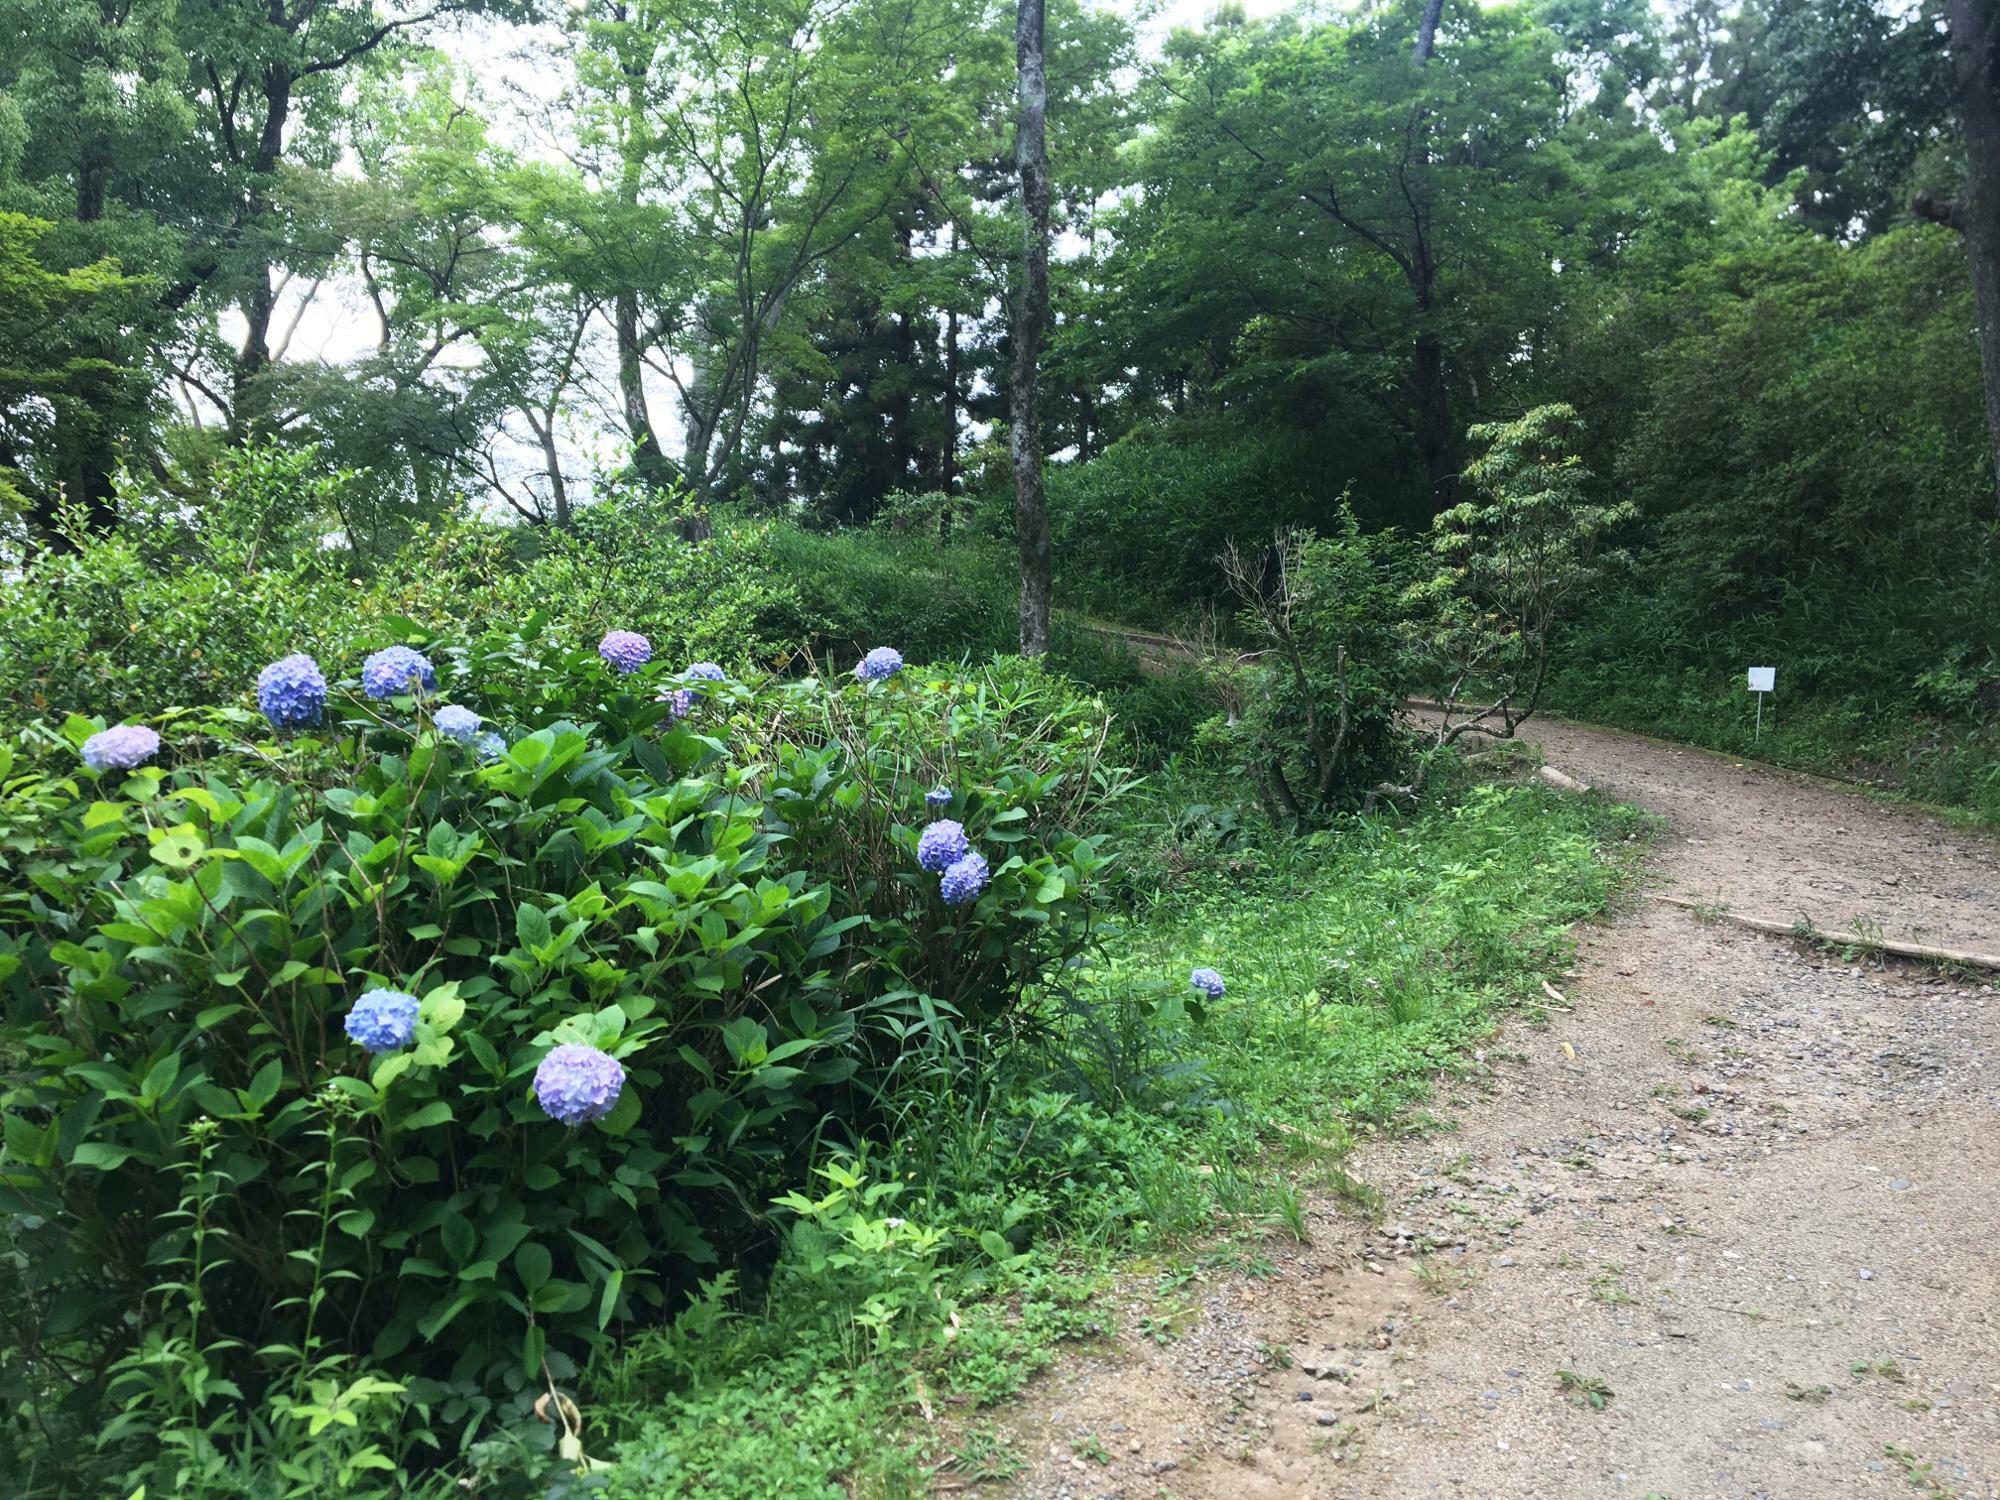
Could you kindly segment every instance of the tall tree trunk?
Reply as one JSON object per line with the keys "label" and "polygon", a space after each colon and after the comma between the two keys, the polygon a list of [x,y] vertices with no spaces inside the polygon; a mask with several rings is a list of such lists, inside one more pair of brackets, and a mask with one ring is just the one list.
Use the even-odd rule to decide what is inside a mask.
{"label": "tall tree trunk", "polygon": [[1415,436],[1435,514],[1440,513],[1457,503],[1458,465],[1442,345],[1433,333],[1420,333],[1413,348],[1413,386],[1416,406]]}
{"label": "tall tree trunk", "polygon": [[1974,293],[1990,449],[1995,468],[1996,505],[2000,505],[2000,0],[1951,0],[1948,13],[1949,47],[1955,71],[1967,157],[1966,186],[1956,217],[1964,238]]}
{"label": "tall tree trunk", "polygon": [[[113,495],[113,445],[117,436],[118,377],[101,369],[81,377],[85,384],[79,392],[88,414],[66,434],[70,461],[62,482],[67,499],[84,507],[86,522],[93,530],[108,531],[117,523]],[[94,223],[104,218],[109,151],[101,137],[94,135],[85,142],[79,158],[77,216],[79,223]],[[55,496],[37,491],[28,516],[32,527],[46,545],[69,551],[70,541],[59,532]],[[107,367],[116,364],[116,350],[105,340],[97,340],[90,351]]]}
{"label": "tall tree trunk", "polygon": [[[949,543],[953,518],[953,499],[957,485],[956,445],[958,432],[959,394],[958,380],[959,342],[958,311],[953,304],[946,311],[943,358],[943,424],[938,465],[939,489],[946,499],[940,511],[939,540],[941,545]],[[954,257],[958,249],[958,232],[955,218],[949,229],[949,245]]]}
{"label": "tall tree trunk", "polygon": [[[1412,351],[1412,383],[1416,402],[1415,435],[1435,514],[1456,504],[1458,464],[1443,345],[1432,328],[1436,287],[1436,267],[1429,239],[1428,198],[1419,190],[1410,194],[1412,228],[1406,272],[1416,298],[1420,329]],[[1427,0],[1413,51],[1413,65],[1421,72],[1434,55],[1443,0]],[[1430,163],[1427,110],[1420,106],[1413,124],[1416,163],[1420,182]]]}
{"label": "tall tree trunk", "polygon": [[644,387],[642,355],[638,327],[639,316],[636,292],[620,291],[614,299],[613,318],[617,360],[617,375],[624,420],[633,448],[633,468],[641,482],[650,488],[664,488],[671,480],[669,468],[651,418]]}
{"label": "tall tree trunk", "polygon": [[269,235],[271,210],[270,189],[280,162],[296,76],[288,65],[272,63],[264,77],[265,113],[251,170],[245,215],[245,238],[252,250],[251,287],[241,306],[248,328],[233,370],[228,432],[231,443],[242,444],[262,428],[258,380],[272,364],[270,337],[276,302]]}
{"label": "tall tree trunk", "polygon": [[1444,0],[1426,0],[1413,50],[1413,64],[1421,69],[1434,54],[1436,33],[1441,17]]}
{"label": "tall tree trunk", "polygon": [[1038,427],[1038,360],[1049,311],[1050,194],[1046,150],[1045,0],[1017,0],[1018,113],[1016,155],[1024,222],[1023,276],[1015,300],[1012,335],[1013,355],[1010,387],[1011,449],[1020,568],[1020,650],[1025,657],[1046,655],[1050,637],[1052,546],[1044,489],[1041,439]]}

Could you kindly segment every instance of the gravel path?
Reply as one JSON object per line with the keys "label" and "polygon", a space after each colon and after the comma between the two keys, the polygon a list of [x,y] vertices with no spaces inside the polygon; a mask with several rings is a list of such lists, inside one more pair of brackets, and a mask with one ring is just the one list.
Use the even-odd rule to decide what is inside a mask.
{"label": "gravel path", "polygon": [[[1176,1314],[1183,1334],[1165,1345],[1132,1335],[1052,1371],[1011,1417],[1026,1468],[1006,1490],[1021,1497],[1210,1500],[1527,1497],[2000,1497],[2000,988],[1916,966],[1855,963],[1641,898],[1611,926],[1589,929],[1547,1027],[1512,1022],[1490,1041],[1470,1076],[1442,1082],[1435,1109],[1457,1129],[1368,1147],[1349,1165],[1387,1199],[1379,1225],[1330,1200],[1314,1204],[1312,1245],[1263,1248],[1263,1274],[1215,1272],[1166,1294],[1134,1284],[1128,1316]],[[1669,820],[1645,887],[1757,915],[1962,947],[2000,948],[2000,844],[1830,784],[1586,726],[1536,721],[1528,734],[1553,764]],[[1564,1391],[1559,1370],[1596,1389]]]}

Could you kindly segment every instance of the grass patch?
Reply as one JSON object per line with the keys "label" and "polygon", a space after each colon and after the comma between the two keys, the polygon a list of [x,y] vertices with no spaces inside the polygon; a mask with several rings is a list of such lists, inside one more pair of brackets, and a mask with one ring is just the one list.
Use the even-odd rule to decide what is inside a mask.
{"label": "grass patch", "polygon": [[[1570,957],[1568,926],[1605,906],[1636,816],[1528,787],[1480,786],[1411,820],[1384,816],[1297,841],[1272,838],[1232,821],[1228,838],[1177,823],[1159,807],[1137,811],[1125,845],[1154,867],[1127,871],[1127,912],[1067,992],[1053,995],[984,1073],[940,1067],[927,1094],[904,1105],[892,1139],[835,1161],[828,1194],[796,1222],[760,1297],[725,1279],[671,1328],[638,1337],[582,1383],[609,1494],[637,1499],[920,1494],[932,1481],[1003,1472],[1011,1461],[982,1437],[975,1413],[1013,1396],[1068,1343],[1094,1340],[1111,1326],[1096,1296],[1115,1272],[1160,1256],[1162,1298],[1129,1333],[1170,1342],[1185,1330],[1174,1289],[1204,1239],[1230,1263],[1256,1264],[1261,1242],[1310,1236],[1303,1184],[1337,1182],[1353,1135],[1390,1127],[1507,1007],[1527,1001]],[[1199,1004],[1185,981],[1197,964],[1221,970],[1229,992]],[[1189,789],[1169,776],[1156,795],[1179,800]],[[1183,838],[1214,843],[1167,858]]]}

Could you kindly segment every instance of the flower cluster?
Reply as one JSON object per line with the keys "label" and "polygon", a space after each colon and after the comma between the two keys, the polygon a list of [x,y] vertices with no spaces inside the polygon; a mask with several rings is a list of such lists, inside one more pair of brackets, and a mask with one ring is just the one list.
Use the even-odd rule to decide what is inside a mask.
{"label": "flower cluster", "polygon": [[[918,862],[924,870],[940,875],[940,894],[946,905],[959,906],[975,900],[988,884],[990,876],[988,862],[973,849],[962,825],[955,820],[941,819],[928,823],[919,839]],[[940,805],[934,792],[925,799],[934,806]],[[949,801],[950,793],[945,792],[944,800]]]}
{"label": "flower cluster", "polygon": [[918,860],[921,867],[930,873],[941,874],[952,865],[965,857],[971,846],[961,823],[951,820],[938,820],[927,825],[919,839]]}
{"label": "flower cluster", "polygon": [[704,681],[724,682],[728,680],[726,671],[715,662],[699,661],[688,666],[682,675],[688,679]]}
{"label": "flower cluster", "polygon": [[555,1047],[543,1058],[535,1073],[533,1086],[537,1102],[546,1114],[564,1124],[574,1127],[605,1117],[615,1107],[622,1092],[626,1075],[621,1063],[600,1049],[582,1044],[565,1043]]}
{"label": "flower cluster", "polygon": [[440,733],[461,743],[471,744],[479,733],[483,722],[480,715],[465,707],[454,704],[439,708],[433,717],[434,725]]}
{"label": "flower cluster", "polygon": [[82,759],[91,769],[99,771],[132,769],[152,759],[160,749],[161,741],[157,731],[141,726],[122,724],[94,734],[84,741],[81,750]]}
{"label": "flower cluster", "polygon": [[345,1021],[346,1034],[372,1055],[406,1047],[412,1037],[419,1013],[419,1000],[406,993],[378,988],[363,993],[349,1011]]}
{"label": "flower cluster", "polygon": [[1197,967],[1191,971],[1190,983],[1193,988],[1212,998],[1220,998],[1226,993],[1226,984],[1222,977],[1215,969],[1207,967]]}
{"label": "flower cluster", "polygon": [[476,736],[470,744],[476,759],[482,764],[491,764],[501,759],[507,751],[506,739],[497,731],[487,731]]}
{"label": "flower cluster", "polygon": [[972,850],[953,863],[944,871],[940,881],[940,896],[946,904],[952,906],[964,905],[976,900],[989,882],[989,867],[984,857]]}
{"label": "flower cluster", "polygon": [[686,717],[694,708],[695,693],[687,687],[661,689],[655,700],[668,705],[670,717],[676,720]]}
{"label": "flower cluster", "polygon": [[866,683],[884,681],[902,671],[905,663],[901,654],[895,648],[883,646],[872,649],[855,668],[855,676]]}
{"label": "flower cluster", "polygon": [[304,653],[294,653],[269,664],[260,671],[256,686],[259,707],[274,728],[286,730],[317,725],[323,715],[328,691],[326,679],[314,658]]}
{"label": "flower cluster", "polygon": [[394,645],[371,654],[364,660],[361,677],[364,692],[372,699],[386,699],[411,691],[413,683],[422,692],[436,691],[437,681],[434,666],[427,657],[406,646]]}
{"label": "flower cluster", "polygon": [[612,630],[603,637],[598,648],[600,656],[622,674],[629,674],[638,670],[652,658],[652,646],[645,636],[629,630]]}
{"label": "flower cluster", "polygon": [[950,804],[953,799],[953,792],[947,787],[940,785],[932,789],[925,794],[925,801],[927,806],[932,809],[940,809]]}

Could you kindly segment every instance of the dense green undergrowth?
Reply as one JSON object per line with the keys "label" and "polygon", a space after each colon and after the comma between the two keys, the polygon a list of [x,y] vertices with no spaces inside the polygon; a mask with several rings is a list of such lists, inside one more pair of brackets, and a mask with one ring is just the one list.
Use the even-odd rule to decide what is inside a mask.
{"label": "dense green undergrowth", "polygon": [[[1768,606],[1750,613],[1705,613],[1684,600],[1612,590],[1591,609],[1551,677],[1550,705],[1578,717],[1813,772],[1847,777],[2000,824],[2000,638],[1994,635],[2000,575],[1976,557],[1950,586],[1933,578],[1920,595],[1906,583],[1851,590],[1834,582],[1781,591]],[[1777,667],[1777,687],[1763,705],[1762,728],[1744,673],[1751,664]]]}
{"label": "dense green undergrowth", "polygon": [[[674,1328],[633,1342],[588,1385],[601,1405],[611,1493],[636,1498],[922,1494],[931,1467],[952,1455],[926,1414],[953,1412],[947,1430],[978,1432],[977,1410],[1011,1395],[1067,1341],[1095,1339],[1114,1314],[1091,1301],[1112,1266],[1141,1251],[1181,1258],[1253,1255],[1259,1238],[1304,1235],[1304,1194],[1356,1190],[1340,1166],[1354,1132],[1401,1126],[1435,1074],[1568,959],[1567,927],[1603,907],[1640,820],[1626,810],[1564,800],[1528,787],[1477,786],[1415,819],[1373,819],[1303,841],[1273,841],[1190,799],[1200,788],[1172,778],[1136,806],[1127,831],[1144,868],[1129,872],[1128,908],[1070,993],[1037,1017],[988,1081],[923,1099],[890,1152],[828,1167],[812,1234],[789,1245],[768,1303],[751,1306],[725,1285]],[[1188,998],[1188,968],[1206,963],[1227,974],[1229,994],[1199,1007]],[[942,1247],[977,1242],[979,1253],[953,1256]]]}
{"label": "dense green undergrowth", "polygon": [[[728,518],[710,540],[682,541],[670,501],[614,496],[567,533],[523,534],[458,521],[372,563],[309,543],[315,490],[292,461],[254,451],[222,474],[217,508],[197,523],[166,511],[8,579],[1,682],[12,710],[0,780],[0,1203],[10,1246],[0,1261],[0,1462],[8,1493],[49,1500],[113,1492],[210,1496],[765,1496],[914,1491],[943,1453],[925,1412],[975,1412],[1014,1393],[1064,1343],[1103,1331],[1094,1291],[1124,1258],[1303,1232],[1302,1195],[1339,1175],[1350,1133],[1403,1120],[1432,1075],[1563,956],[1566,925],[1603,905],[1628,822],[1524,787],[1454,786],[1446,757],[1421,807],[1279,831],[1223,757],[1188,749],[1219,703],[1202,673],[1151,673],[1097,633],[1063,620],[1049,669],[1011,661],[1012,584],[988,537],[813,532]],[[535,1079],[557,1044],[598,1049],[625,1070],[615,1110],[575,1124],[553,1114]],[[264,661],[305,648],[327,667],[324,711],[274,734],[251,687]],[[967,904],[952,905],[919,836],[949,815],[988,858]],[[371,1055],[348,1013],[370,987],[408,993],[409,1039]],[[84,738],[123,718],[163,736],[136,770],[79,766]],[[389,647],[430,654],[433,689],[371,687],[363,657]],[[912,665],[872,685],[847,671],[863,648],[896,641]],[[648,634],[653,656],[637,666],[592,647],[607,627]],[[445,700],[478,714],[490,743],[449,726]],[[1220,998],[1189,988],[1202,965],[1228,977]]]}

